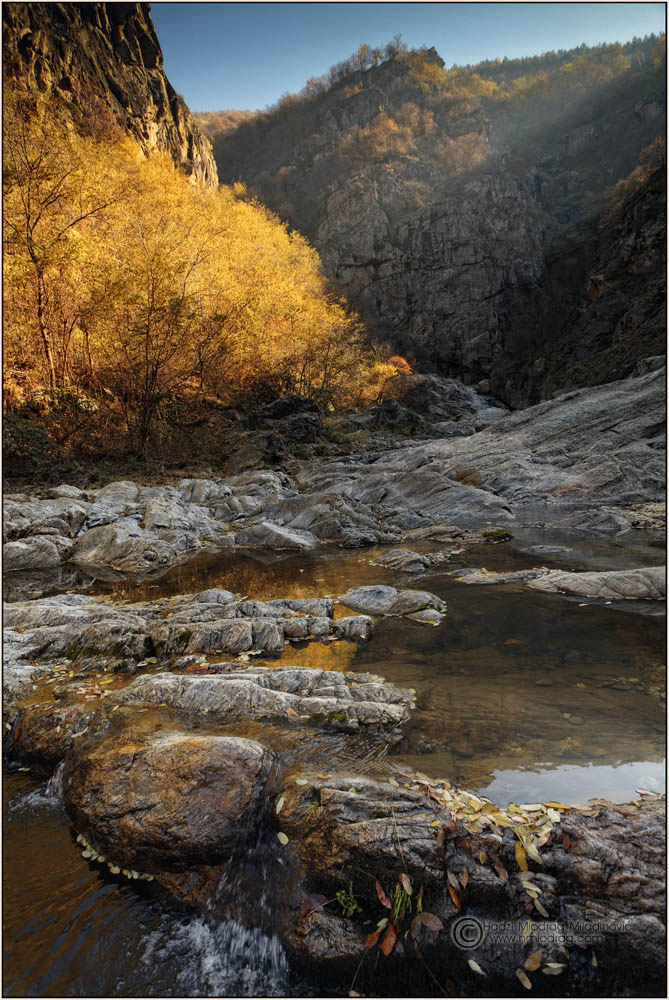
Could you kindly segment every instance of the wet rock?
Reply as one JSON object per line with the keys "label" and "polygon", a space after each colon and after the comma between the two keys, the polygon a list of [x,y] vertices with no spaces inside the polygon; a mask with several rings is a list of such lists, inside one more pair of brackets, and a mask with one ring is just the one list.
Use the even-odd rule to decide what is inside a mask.
{"label": "wet rock", "polygon": [[554,555],[559,556],[571,554],[574,550],[568,547],[559,545],[550,545],[536,544],[520,550],[523,554],[533,555],[548,556]]}
{"label": "wet rock", "polygon": [[234,737],[198,736],[175,732],[156,736],[144,745],[135,743],[130,732],[126,740],[77,749],[66,759],[63,782],[66,809],[77,829],[99,850],[120,865],[148,872],[163,867],[183,868],[197,864],[226,860],[234,851],[245,848],[262,815],[274,764],[272,756],[258,743]]}
{"label": "wet rock", "polygon": [[314,534],[308,531],[299,530],[293,527],[289,528],[267,521],[263,521],[246,528],[235,536],[236,544],[243,547],[248,546],[266,547],[276,549],[285,549],[304,550],[313,548],[317,540]]}
{"label": "wet rock", "polygon": [[560,527],[586,533],[590,535],[612,536],[622,534],[630,530],[632,526],[630,520],[621,513],[615,511],[598,509],[584,512],[578,512],[560,520]]}
{"label": "wet rock", "polygon": [[63,759],[79,739],[85,735],[92,720],[98,714],[99,706],[88,703],[47,706],[43,705],[29,705],[21,708],[18,712],[12,729],[9,735],[6,750],[8,757],[33,765],[38,765],[48,770],[52,769]]}
{"label": "wet rock", "polygon": [[[349,921],[368,933],[386,912],[377,899],[375,881],[391,894],[400,874],[409,875],[413,889],[424,888],[423,909],[438,916],[444,929],[434,937],[421,932],[420,949],[432,974],[443,983],[447,976],[467,984],[468,995],[476,995],[481,987],[467,963],[475,959],[500,996],[517,993],[516,971],[533,951],[542,950],[542,967],[552,961],[564,965],[565,987],[575,994],[597,989],[602,996],[637,991],[640,974],[649,993],[664,982],[664,801],[648,800],[637,806],[612,806],[563,811],[547,845],[541,847],[542,865],[529,859],[530,873],[524,877],[515,859],[516,834],[504,827],[501,842],[486,829],[453,818],[450,799],[467,802],[467,793],[427,788],[428,780],[416,779],[413,788],[351,774],[338,774],[325,779],[305,774],[306,784],[298,786],[289,778],[284,785],[281,826],[290,839],[307,900],[319,893],[328,899],[350,882],[366,925],[356,915]],[[286,937],[299,956],[311,955],[315,965],[347,986],[366,949],[353,933],[343,941],[337,924],[343,917],[332,912],[324,922],[301,915]],[[460,915],[448,890],[447,872],[459,880],[455,898],[465,903],[467,916],[481,922],[510,921],[504,943],[487,934],[469,949],[458,948],[451,934]],[[424,970],[410,949],[387,975],[411,992]],[[382,959],[357,981],[362,991],[387,993],[390,983],[379,986],[379,976],[391,968],[392,959]],[[534,887],[546,916],[538,911],[524,885],[525,878]],[[329,949],[322,936],[331,928],[335,945]],[[598,964],[582,959],[594,947]],[[306,812],[306,803],[318,802],[315,814]]]}
{"label": "wet rock", "polygon": [[428,592],[413,590],[399,591],[392,587],[381,585],[371,585],[357,588],[348,592],[338,599],[339,603],[354,610],[376,615],[407,615],[428,608],[432,608],[439,612],[445,612],[445,604],[436,596]]}
{"label": "wet rock", "polygon": [[403,549],[395,549],[376,558],[373,562],[374,565],[381,565],[391,569],[397,570],[408,573],[419,573],[424,572],[429,565],[429,561],[421,555],[411,550]]}
{"label": "wet rock", "polygon": [[651,567],[639,569],[616,571],[571,573],[558,571],[549,571],[528,584],[531,588],[551,592],[558,592],[583,596],[617,599],[630,598],[661,600],[666,597],[666,567]]}
{"label": "wet rock", "polygon": [[371,638],[374,628],[373,618],[363,615],[339,618],[333,623],[332,630],[333,634],[339,638],[354,641],[366,640]]}
{"label": "wet rock", "polygon": [[435,610],[433,609],[425,609],[407,614],[406,617],[411,620],[426,624],[435,625],[439,625],[443,620],[444,616]]}
{"label": "wet rock", "polygon": [[176,709],[219,717],[224,721],[287,718],[295,713],[310,725],[346,731],[390,729],[407,720],[412,697],[410,692],[373,679],[366,674],[348,674],[311,668],[291,667],[253,668],[223,675],[190,677],[168,673],[139,677],[119,693],[110,696],[109,701],[127,705],[167,705]]}
{"label": "wet rock", "polygon": [[505,573],[475,568],[465,568],[451,572],[458,582],[463,582],[467,584],[502,584],[527,583],[543,576],[550,571],[544,568],[513,571]]}

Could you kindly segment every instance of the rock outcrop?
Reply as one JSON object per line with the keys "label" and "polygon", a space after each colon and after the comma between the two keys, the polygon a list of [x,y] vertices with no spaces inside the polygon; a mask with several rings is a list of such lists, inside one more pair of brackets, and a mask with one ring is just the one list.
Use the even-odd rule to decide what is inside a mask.
{"label": "rock outcrop", "polygon": [[164,73],[162,53],[150,15],[149,5],[144,3],[12,3],[3,6],[3,69],[8,79],[17,80],[21,86],[42,93],[51,93],[72,105],[84,119],[95,120],[106,113],[137,141],[146,155],[156,150],[167,153],[176,165],[191,175],[194,180],[209,186],[217,186],[217,171],[210,143],[198,130],[184,101],[173,89]]}
{"label": "rock outcrop", "polygon": [[[475,86],[450,87],[438,56],[423,51],[391,58],[364,71],[356,71],[326,90],[256,117],[214,138],[221,177],[251,183],[271,206],[312,239],[328,271],[380,333],[418,361],[419,368],[474,383],[491,377],[494,393],[515,407],[531,404],[566,389],[630,376],[638,359],[664,351],[664,166],[611,206],[614,185],[637,170],[642,152],[663,134],[664,69],[650,60],[616,76],[604,65],[596,81],[572,86],[553,64],[544,94],[527,94],[520,100],[487,100]],[[509,64],[505,70],[483,64],[482,80],[508,85],[515,74],[527,82],[527,67]]]}

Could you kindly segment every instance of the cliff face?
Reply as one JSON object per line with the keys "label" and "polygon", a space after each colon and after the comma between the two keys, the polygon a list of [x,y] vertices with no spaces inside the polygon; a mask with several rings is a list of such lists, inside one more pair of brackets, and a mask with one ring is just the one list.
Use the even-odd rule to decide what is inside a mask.
{"label": "cliff face", "polygon": [[157,149],[166,153],[195,180],[210,186],[217,185],[217,170],[209,141],[199,132],[183,99],[174,90],[163,72],[163,57],[150,16],[148,3],[5,3],[3,7],[3,65],[6,78],[19,81],[22,86],[45,93],[52,92],[69,101],[85,119],[110,113],[119,125],[138,141],[146,154]]}
{"label": "cliff face", "polygon": [[[577,89],[533,105],[532,102],[491,102],[471,94],[432,101],[400,59],[350,76],[346,84],[315,99],[242,124],[213,142],[223,180],[249,182],[270,206],[311,237],[329,274],[381,334],[424,369],[472,382],[493,376],[497,393],[514,405],[526,405],[583,379],[583,318],[599,309],[598,329],[621,318],[621,310],[637,316],[635,323],[618,325],[617,378],[630,373],[638,357],[663,351],[663,311],[625,306],[626,297],[643,296],[648,276],[637,258],[648,239],[639,234],[654,212],[662,220],[662,184],[648,191],[647,211],[625,211],[617,223],[600,226],[598,220],[620,178],[627,176],[639,162],[640,151],[664,130],[662,75],[648,63],[643,70],[611,78],[591,90]],[[607,267],[615,277],[605,280],[607,301],[619,305],[606,317],[599,307],[594,306],[590,276]],[[664,267],[658,234],[653,235],[652,269]],[[570,337],[579,344],[581,358],[573,359],[566,347]],[[553,341],[563,344],[548,378]],[[601,333],[592,334],[593,350],[606,350]],[[636,268],[637,281],[619,283],[631,265]]]}

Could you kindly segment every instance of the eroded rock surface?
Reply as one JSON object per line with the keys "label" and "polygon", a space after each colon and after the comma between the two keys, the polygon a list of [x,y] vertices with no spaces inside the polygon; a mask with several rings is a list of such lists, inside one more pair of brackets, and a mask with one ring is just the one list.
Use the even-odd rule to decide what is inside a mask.
{"label": "eroded rock surface", "polygon": [[247,720],[299,718],[308,724],[354,732],[362,728],[373,730],[392,728],[407,720],[413,697],[412,692],[374,679],[368,674],[357,674],[287,666],[272,668],[254,667],[231,673],[192,677],[166,673],[138,678],[111,699],[121,704],[158,706],[165,705],[189,713],[207,714],[226,722]]}
{"label": "eroded rock surface", "polygon": [[30,686],[31,680],[48,671],[57,660],[92,663],[97,670],[120,669],[133,670],[149,656],[166,661],[187,654],[212,655],[258,653],[281,655],[287,640],[298,639],[363,641],[371,637],[374,621],[363,615],[334,620],[334,602],[329,598],[287,598],[264,602],[237,599],[230,591],[211,589],[200,593],[142,603],[121,605],[83,595],[69,594],[6,605],[4,617],[4,686],[8,696],[16,697]]}
{"label": "eroded rock surface", "polygon": [[457,580],[469,584],[501,585],[523,583],[536,590],[588,597],[597,597],[609,600],[624,599],[664,600],[666,596],[666,567],[659,566],[635,569],[594,572],[570,572],[541,568],[498,573],[484,569],[466,569],[454,571]]}
{"label": "eroded rock surface", "polygon": [[274,764],[271,753],[254,741],[225,736],[201,736],[176,732],[156,735],[147,743],[89,747],[77,750],[67,758],[63,779],[65,805],[76,827],[99,850],[120,865],[151,872],[163,867],[185,868],[197,864],[225,860],[252,835],[261,817]]}

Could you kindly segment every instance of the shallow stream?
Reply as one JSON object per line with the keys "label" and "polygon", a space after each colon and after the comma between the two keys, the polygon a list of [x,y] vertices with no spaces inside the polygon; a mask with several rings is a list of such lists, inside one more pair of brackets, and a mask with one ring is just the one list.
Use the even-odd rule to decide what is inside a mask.
{"label": "shallow stream", "polygon": [[[353,671],[370,671],[417,692],[417,708],[401,737],[335,735],[255,723],[233,729],[273,746],[289,765],[383,773],[403,763],[484,794],[500,804],[556,799],[580,804],[595,796],[624,801],[635,796],[635,789],[664,790],[665,704],[665,621],[662,606],[652,602],[575,601],[517,586],[465,585],[449,574],[453,565],[414,579],[371,564],[374,550],[292,555],[203,555],[156,580],[138,584],[97,582],[88,590],[121,602],[151,599],[218,586],[258,598],[339,595],[359,584],[382,583],[431,590],[448,603],[446,622],[436,628],[399,619],[379,618],[370,643],[294,643],[280,662]],[[4,893],[4,993],[9,996],[324,995],[292,977],[278,941],[232,922],[217,923],[173,903],[155,884],[121,881],[81,857],[56,787],[15,771],[5,776]],[[569,569],[624,568],[662,563],[664,553],[636,532],[614,541],[584,541],[559,532],[527,528],[510,543],[468,549],[460,564],[498,570],[531,567],[542,561],[519,550],[533,544],[566,544],[574,550],[549,565]]]}

